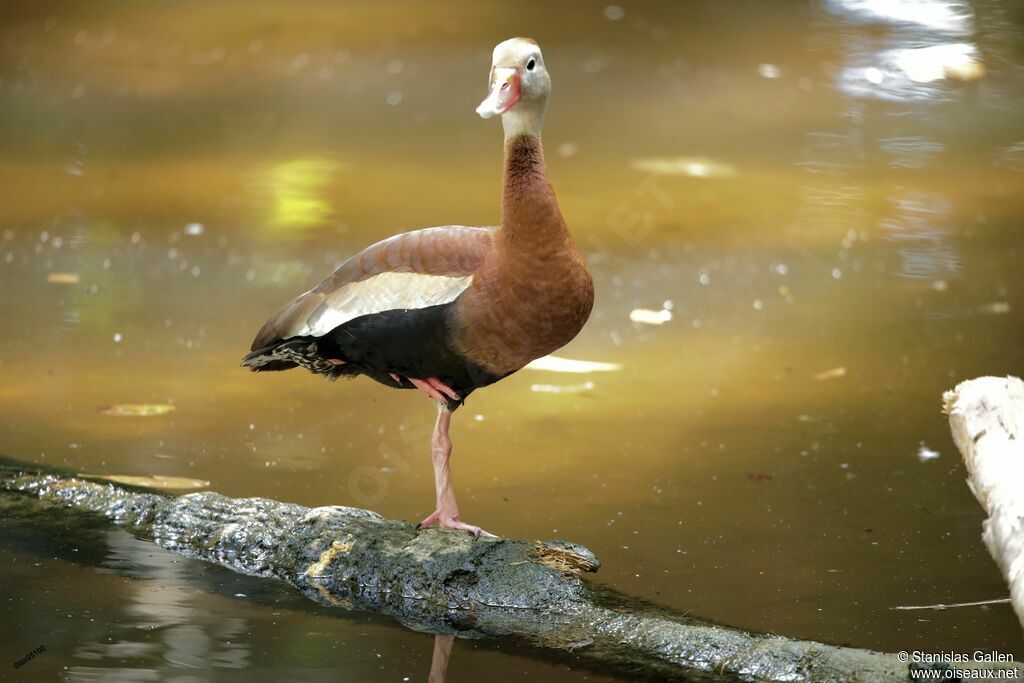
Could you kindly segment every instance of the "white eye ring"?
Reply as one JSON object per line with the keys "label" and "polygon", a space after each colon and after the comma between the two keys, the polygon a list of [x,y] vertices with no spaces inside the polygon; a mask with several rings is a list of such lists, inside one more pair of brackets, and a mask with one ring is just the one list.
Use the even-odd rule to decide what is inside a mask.
{"label": "white eye ring", "polygon": [[531,58],[528,62],[526,66],[526,70],[530,71],[534,70],[536,62],[534,58]]}

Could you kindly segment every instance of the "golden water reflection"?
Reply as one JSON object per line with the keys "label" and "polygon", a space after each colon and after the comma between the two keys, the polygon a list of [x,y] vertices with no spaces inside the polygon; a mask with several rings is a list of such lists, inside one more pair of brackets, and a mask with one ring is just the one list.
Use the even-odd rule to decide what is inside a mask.
{"label": "golden water reflection", "polygon": [[[557,8],[534,1],[504,7],[445,1],[426,14],[416,5],[292,3],[286,12],[274,5],[233,2],[111,9],[109,4],[20,8],[0,29],[9,58],[0,67],[1,122],[0,169],[1,452],[93,473],[187,477],[234,497],[258,495],[310,505],[361,504],[396,518],[421,519],[432,499],[426,444],[433,409],[420,397],[360,381],[331,384],[298,372],[254,377],[237,366],[264,317],[363,245],[402,230],[433,225],[495,223],[500,193],[500,131],[475,117],[492,45],[512,32],[536,35],[556,82],[544,140],[561,206],[594,271],[598,295],[592,321],[560,357],[475,394],[454,420],[454,479],[468,518],[508,537],[572,539],[590,546],[604,562],[599,579],[625,592],[736,626],[877,649],[1019,649],[1019,624],[1001,607],[920,614],[891,612],[891,606],[996,598],[1006,589],[978,539],[980,519],[938,409],[939,393],[968,376],[1024,372],[1021,277],[1024,155],[1021,43],[1009,3],[829,1],[727,7],[711,2]],[[327,628],[317,612],[287,619],[305,632],[330,632],[309,644],[270,638],[244,656],[217,642],[236,636],[184,628],[172,668],[187,669],[202,652],[272,666],[294,679],[301,660],[338,673],[350,659],[374,671],[377,642],[391,655],[420,652],[418,676],[429,669],[423,636],[374,625],[370,638],[355,623]],[[582,680],[586,673],[519,659],[504,672],[495,652],[460,643],[451,665],[472,677]],[[59,600],[74,605],[87,584],[104,603],[137,599],[136,589],[49,566],[68,587]],[[239,613],[273,634],[274,608],[224,596],[188,606],[229,622]],[[161,416],[120,418],[100,409],[123,404],[175,406]],[[984,67],[969,78],[948,70],[953,52]],[[98,623],[113,624],[127,617],[102,604],[89,604]],[[23,600],[4,623],[25,623],[32,607]],[[167,591],[185,581],[164,572]],[[45,603],[39,584],[24,589]]]}

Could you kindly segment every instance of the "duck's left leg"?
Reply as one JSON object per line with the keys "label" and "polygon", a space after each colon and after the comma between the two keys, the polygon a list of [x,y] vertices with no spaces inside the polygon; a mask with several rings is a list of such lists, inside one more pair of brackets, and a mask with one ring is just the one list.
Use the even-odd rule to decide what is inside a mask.
{"label": "duck's left leg", "polygon": [[441,529],[453,529],[471,532],[476,536],[495,537],[477,526],[470,525],[461,521],[451,479],[450,460],[452,445],[449,435],[451,413],[442,399],[437,402],[438,414],[431,441],[431,453],[435,478],[436,508],[434,512],[420,523],[417,528],[421,529],[437,523]]}

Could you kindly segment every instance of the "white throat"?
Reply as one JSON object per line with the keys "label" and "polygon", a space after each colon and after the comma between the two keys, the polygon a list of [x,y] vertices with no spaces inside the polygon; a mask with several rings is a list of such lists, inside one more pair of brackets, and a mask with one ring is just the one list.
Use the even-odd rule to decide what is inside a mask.
{"label": "white throat", "polygon": [[535,104],[531,106],[524,102],[521,102],[502,115],[502,122],[505,139],[507,140],[523,135],[540,138],[544,115],[544,106]]}

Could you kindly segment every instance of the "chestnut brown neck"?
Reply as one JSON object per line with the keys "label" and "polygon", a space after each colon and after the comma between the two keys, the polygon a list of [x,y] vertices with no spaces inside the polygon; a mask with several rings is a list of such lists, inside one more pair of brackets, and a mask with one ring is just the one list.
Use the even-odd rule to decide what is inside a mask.
{"label": "chestnut brown neck", "polygon": [[501,233],[509,243],[521,248],[530,245],[542,245],[553,240],[562,240],[570,236],[559,209],[553,189],[548,179],[540,138],[530,135],[520,135],[506,140],[505,149]]}

